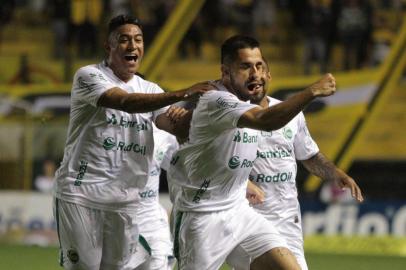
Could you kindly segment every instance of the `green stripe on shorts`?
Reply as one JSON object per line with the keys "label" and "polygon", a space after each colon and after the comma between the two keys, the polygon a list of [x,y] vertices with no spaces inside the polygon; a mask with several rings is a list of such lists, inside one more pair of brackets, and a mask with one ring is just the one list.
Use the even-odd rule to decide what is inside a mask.
{"label": "green stripe on shorts", "polygon": [[140,243],[148,253],[151,257],[151,248],[148,243],[146,239],[140,234],[139,237],[139,241]]}
{"label": "green stripe on shorts", "polygon": [[176,213],[175,223],[174,240],[174,254],[176,258],[178,261],[178,266],[180,262],[179,249],[179,234],[183,212],[180,212],[180,211]]}

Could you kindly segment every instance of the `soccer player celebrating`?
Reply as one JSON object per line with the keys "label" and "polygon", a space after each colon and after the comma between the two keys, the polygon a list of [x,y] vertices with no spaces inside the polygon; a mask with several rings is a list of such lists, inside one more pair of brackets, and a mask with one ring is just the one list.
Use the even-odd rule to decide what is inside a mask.
{"label": "soccer player celebrating", "polygon": [[[320,152],[318,146],[309,133],[303,113],[300,113],[280,129],[269,132],[263,131],[259,133],[257,158],[249,177],[252,183],[264,191],[264,202],[251,205],[276,227],[287,242],[289,248],[295,256],[302,270],[308,269],[304,254],[300,207],[297,196],[296,179],[297,167],[296,160],[300,161],[308,171],[320,177],[325,180],[334,182],[342,188],[349,188],[353,197],[360,203],[364,200],[360,189],[353,179],[337,167]],[[230,257],[235,261],[228,260],[229,264],[233,266],[235,270],[249,270],[250,258],[240,250],[235,250]],[[251,103],[260,104],[264,109],[280,103],[281,101],[265,95],[262,99],[251,99]],[[267,76],[271,79],[268,67],[265,61]]]}
{"label": "soccer player celebrating", "polygon": [[54,211],[60,243],[60,263],[66,269],[123,269],[131,257],[136,255],[139,260],[138,264],[145,260],[147,254],[138,242],[138,232],[136,218],[136,210],[139,199],[139,190],[145,187],[153,162],[154,143],[152,133],[152,121],[160,128],[171,131],[171,125],[166,116],[164,107],[178,101],[199,97],[205,90],[205,85],[200,84],[184,90],[165,94],[160,87],[135,75],[140,65],[144,52],[143,35],[139,21],[135,17],[119,15],[111,20],[108,27],[108,36],[105,45],[107,58],[101,63],[82,67],[75,73],[71,94],[71,106],[69,127],[63,160],[56,174],[55,199]]}
{"label": "soccer player celebrating", "polygon": [[316,97],[329,96],[335,92],[335,79],[330,73],[312,85],[275,106],[265,108],[245,102],[254,98],[262,99],[265,94],[264,89],[267,75],[258,42],[252,38],[244,36],[234,36],[224,42],[221,49],[222,74],[221,83],[216,86],[220,90],[209,91],[202,95],[193,113],[187,142],[183,143],[173,157],[169,171],[170,179],[181,189],[176,203],[177,213],[175,228],[175,251],[180,269],[197,269],[214,270],[219,269],[232,250],[238,248],[244,250],[252,260],[251,269],[300,269],[286,242],[277,231],[265,218],[250,207],[245,197],[248,178],[256,158],[257,152],[259,130],[267,131],[279,129],[286,124]]}

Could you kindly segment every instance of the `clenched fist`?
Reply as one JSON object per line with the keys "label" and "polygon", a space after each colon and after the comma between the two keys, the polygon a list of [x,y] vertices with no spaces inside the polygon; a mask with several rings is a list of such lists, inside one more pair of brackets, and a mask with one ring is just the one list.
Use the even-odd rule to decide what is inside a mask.
{"label": "clenched fist", "polygon": [[311,91],[315,97],[320,97],[329,96],[335,93],[336,91],[336,83],[335,79],[332,74],[328,73],[329,74],[324,75],[321,79],[309,87]]}

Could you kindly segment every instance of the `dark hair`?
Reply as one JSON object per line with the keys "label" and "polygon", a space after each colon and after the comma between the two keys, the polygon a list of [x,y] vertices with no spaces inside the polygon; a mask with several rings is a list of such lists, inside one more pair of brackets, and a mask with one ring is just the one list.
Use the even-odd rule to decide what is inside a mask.
{"label": "dark hair", "polygon": [[142,28],[142,26],[140,20],[134,16],[130,15],[126,15],[122,14],[115,17],[110,20],[108,26],[108,30],[107,37],[119,27],[126,24],[132,24],[138,26],[141,30]]}
{"label": "dark hair", "polygon": [[252,37],[240,35],[236,35],[229,38],[225,41],[224,42],[221,47],[221,64],[230,64],[237,56],[238,50],[248,48],[259,48],[260,45],[258,41]]}

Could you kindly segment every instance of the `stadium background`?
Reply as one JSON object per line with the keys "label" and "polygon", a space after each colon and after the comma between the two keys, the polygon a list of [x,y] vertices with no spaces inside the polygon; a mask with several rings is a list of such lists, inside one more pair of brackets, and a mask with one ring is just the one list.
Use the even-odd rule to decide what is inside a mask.
{"label": "stadium background", "polygon": [[[347,196],[316,178],[309,177],[303,168],[299,168],[298,186],[302,207],[305,236],[305,248],[311,269],[406,269],[406,43],[405,0],[342,1],[246,0],[223,1],[207,0],[146,0],[142,1],[86,0],[58,1],[36,0],[1,0],[0,11],[0,252],[0,269],[58,269],[55,228],[52,218],[51,195],[36,186],[35,180],[50,178],[62,156],[68,119],[70,82],[75,69],[85,64],[98,62],[103,57],[102,44],[105,23],[112,15],[130,11],[143,19],[146,51],[140,72],[149,79],[158,83],[167,91],[175,90],[197,82],[220,77],[219,48],[222,40],[235,33],[244,33],[256,36],[261,42],[263,53],[269,62],[273,78],[269,91],[270,95],[283,99],[296,90],[302,89],[320,76],[320,63],[304,63],[303,58],[315,33],[322,33],[323,43],[330,53],[326,54],[327,70],[337,76],[338,92],[333,97],[313,102],[305,111],[310,131],[324,153],[357,180],[367,200],[361,205],[354,204]],[[354,21],[368,26],[362,45],[364,54],[358,62],[355,54],[346,55],[341,15],[349,2],[358,7],[360,17]],[[306,14],[317,14],[326,21],[321,24],[312,24]],[[161,198],[166,207],[170,208],[163,180]],[[319,2],[319,9],[309,9],[304,2]],[[356,37],[349,44],[358,44]]]}

